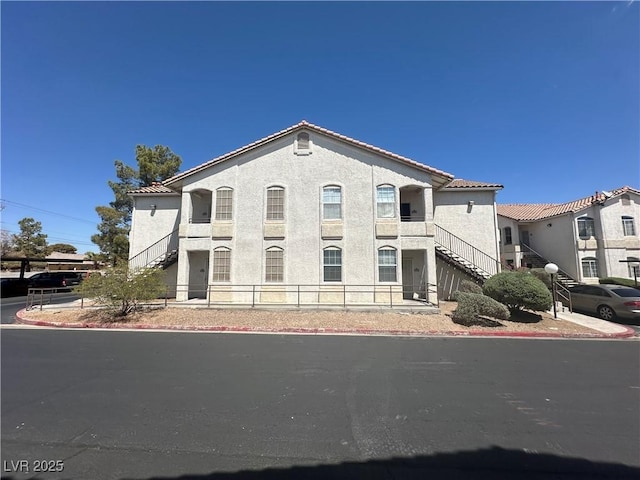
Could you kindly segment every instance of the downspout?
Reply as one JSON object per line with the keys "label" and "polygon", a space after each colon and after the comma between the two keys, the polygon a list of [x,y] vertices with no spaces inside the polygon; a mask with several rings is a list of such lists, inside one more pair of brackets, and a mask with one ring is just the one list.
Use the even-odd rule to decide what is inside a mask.
{"label": "downspout", "polygon": [[575,212],[571,211],[571,219],[573,238],[573,248],[575,256],[576,278],[582,284],[582,274],[578,250],[578,237],[576,229],[576,221]]}
{"label": "downspout", "polygon": [[500,261],[499,240],[498,226],[497,217],[497,207],[496,203],[497,191],[494,190],[493,208],[494,230],[495,248],[496,256],[495,254],[496,262],[496,273],[499,273],[501,269]]}

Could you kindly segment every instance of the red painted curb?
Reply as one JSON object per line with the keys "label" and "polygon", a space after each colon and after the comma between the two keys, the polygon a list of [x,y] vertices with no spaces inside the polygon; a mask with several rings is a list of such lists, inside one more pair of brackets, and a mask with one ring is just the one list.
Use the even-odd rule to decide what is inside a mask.
{"label": "red painted curb", "polygon": [[353,330],[332,328],[288,328],[274,329],[266,327],[239,327],[217,326],[167,326],[161,327],[156,325],[142,324],[131,325],[94,323],[76,323],[50,322],[25,318],[26,308],[16,312],[17,323],[35,326],[43,326],[61,328],[112,328],[136,330],[164,330],[187,331],[232,332],[296,333],[305,334],[320,334],[324,333],[343,334],[386,335],[411,336],[466,336],[540,338],[627,338],[635,336],[635,331],[629,327],[623,326],[627,331],[615,334],[597,333],[577,333],[573,334],[546,332],[499,331],[491,332],[477,330],[461,331],[414,331],[357,329]]}

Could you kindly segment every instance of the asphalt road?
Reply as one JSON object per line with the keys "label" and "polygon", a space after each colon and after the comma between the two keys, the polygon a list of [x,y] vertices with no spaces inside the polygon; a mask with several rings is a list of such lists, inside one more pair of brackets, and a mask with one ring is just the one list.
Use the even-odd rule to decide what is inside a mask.
{"label": "asphalt road", "polygon": [[[26,306],[27,296],[21,296],[19,297],[13,297],[3,298],[0,303],[1,310],[0,315],[0,323],[5,324],[10,324],[15,323],[15,314],[20,310]],[[57,304],[69,302],[80,298],[77,294],[64,292],[66,293],[56,293],[44,297],[48,299],[49,303]]]}
{"label": "asphalt road", "polygon": [[640,344],[636,341],[534,340],[215,334],[24,329],[5,327],[2,331],[2,457],[4,478],[30,478],[42,460],[53,461],[46,467],[65,469],[60,473],[40,474],[38,478],[97,479],[231,479],[302,478],[539,479],[638,478],[640,474]]}

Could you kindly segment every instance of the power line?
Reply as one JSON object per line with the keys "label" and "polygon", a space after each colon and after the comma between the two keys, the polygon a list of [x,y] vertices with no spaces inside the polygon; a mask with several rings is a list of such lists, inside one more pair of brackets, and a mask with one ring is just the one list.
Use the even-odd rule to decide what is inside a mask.
{"label": "power line", "polygon": [[36,207],[4,199],[0,199],[0,203],[1,202],[11,205],[17,206],[34,210],[53,215],[70,219],[81,222],[87,223],[95,226],[98,222],[79,218],[60,213],[54,212]]}
{"label": "power line", "polygon": [[[47,240],[53,240],[57,242],[61,242],[73,244],[93,246],[96,245],[92,242],[80,241],[61,237],[53,236],[49,236],[48,234],[44,234],[47,235]],[[10,230],[2,230],[10,234],[19,235],[19,232],[14,231]]]}

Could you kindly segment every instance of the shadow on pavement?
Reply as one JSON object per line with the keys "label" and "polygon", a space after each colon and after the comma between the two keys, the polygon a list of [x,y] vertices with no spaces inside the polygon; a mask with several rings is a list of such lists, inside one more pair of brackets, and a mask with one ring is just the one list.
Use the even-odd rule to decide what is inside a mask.
{"label": "shadow on pavement", "polygon": [[292,479],[387,479],[412,480],[423,479],[427,480],[500,479],[540,480],[556,479],[569,480],[597,479],[636,480],[640,479],[640,468],[611,463],[589,461],[584,459],[563,457],[551,454],[528,453],[524,451],[500,448],[495,446],[488,449],[447,453],[436,453],[432,455],[359,462],[346,462],[334,465],[296,466],[288,468],[270,468],[262,470],[246,470],[229,473],[215,473],[200,475],[185,475],[177,477],[151,477],[146,480],[228,480],[247,479],[251,480]]}
{"label": "shadow on pavement", "polygon": [[[167,477],[150,477],[145,480],[230,480],[247,479],[251,480],[292,479],[347,479],[351,480],[366,479],[432,480],[495,479],[543,480],[553,479],[564,480],[605,479],[628,480],[640,478],[640,468],[611,463],[590,461],[585,459],[564,457],[551,454],[528,453],[524,451],[500,448],[495,446],[487,449],[446,453],[436,453],[432,455],[357,462],[346,462],[332,465],[296,466],[285,468],[269,468],[261,470],[245,470],[234,472],[202,474],[189,474]],[[14,477],[3,477],[9,480]]]}

